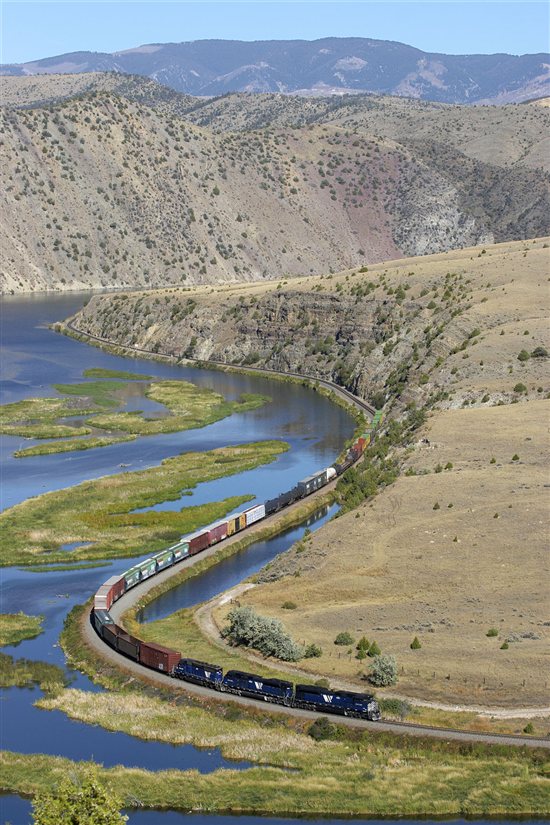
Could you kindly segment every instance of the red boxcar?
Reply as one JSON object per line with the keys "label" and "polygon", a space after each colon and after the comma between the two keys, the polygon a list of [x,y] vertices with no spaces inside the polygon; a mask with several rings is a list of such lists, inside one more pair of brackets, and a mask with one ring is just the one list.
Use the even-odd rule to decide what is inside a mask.
{"label": "red boxcar", "polygon": [[139,661],[146,666],[168,673],[172,671],[182,658],[180,653],[153,643],[149,643],[141,642],[140,648]]}
{"label": "red boxcar", "polygon": [[225,522],[220,522],[213,525],[208,529],[208,533],[209,545],[214,544],[226,538],[227,537],[228,527],[227,521],[223,521]]}
{"label": "red boxcar", "polygon": [[360,453],[364,453],[363,452],[365,448],[365,439],[362,437],[360,437],[357,442],[357,444]]}
{"label": "red boxcar", "polygon": [[193,555],[205,549],[209,546],[209,535],[207,531],[205,532],[196,533],[186,537],[189,542],[189,555]]}

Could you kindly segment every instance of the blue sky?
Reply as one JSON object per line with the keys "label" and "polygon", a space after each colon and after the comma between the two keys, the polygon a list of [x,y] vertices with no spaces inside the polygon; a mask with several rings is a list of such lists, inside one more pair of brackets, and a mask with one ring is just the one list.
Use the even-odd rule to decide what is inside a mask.
{"label": "blue sky", "polygon": [[203,2],[143,2],[100,0],[89,2],[70,0],[63,2],[12,0],[0,0],[2,31],[0,62],[21,62],[78,50],[116,51],[151,42],[175,42],[212,38],[253,40],[258,39],[312,39],[329,36],[359,36],[401,41],[425,50],[452,53],[519,53],[549,51],[549,11],[547,2],[480,2],[464,0],[458,4],[450,0],[378,2],[367,0],[318,2],[314,0],[303,2],[270,2],[266,0]]}

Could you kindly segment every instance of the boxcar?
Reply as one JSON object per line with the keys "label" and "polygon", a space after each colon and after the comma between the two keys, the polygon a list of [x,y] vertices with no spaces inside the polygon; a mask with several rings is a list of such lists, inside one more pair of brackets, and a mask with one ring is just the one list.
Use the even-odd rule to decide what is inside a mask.
{"label": "boxcar", "polygon": [[189,555],[193,555],[205,549],[209,546],[208,531],[200,531],[202,532],[197,532],[186,537],[189,543]]}
{"label": "boxcar", "polygon": [[240,518],[242,514],[235,514],[237,515],[230,516],[227,520],[227,534],[229,537],[240,530],[239,523]]}
{"label": "boxcar", "polygon": [[141,579],[141,572],[139,567],[135,566],[123,574],[123,578],[125,585],[125,590],[127,590],[139,583]]}
{"label": "boxcar", "polygon": [[157,563],[155,558],[150,558],[137,565],[140,571],[141,579],[142,580],[146,579],[153,575],[157,572]]}
{"label": "boxcar", "polygon": [[211,687],[218,687],[222,684],[223,674],[221,666],[213,665],[200,661],[188,658],[182,658],[174,669],[173,674],[176,678]]}
{"label": "boxcar", "polygon": [[309,476],[299,481],[297,487],[301,496],[306,496],[319,489],[327,483],[327,469],[323,469],[323,470]]}
{"label": "boxcar", "polygon": [[119,631],[116,642],[116,647],[119,652],[137,661],[139,658],[140,640],[132,636],[121,630]]}
{"label": "boxcar", "polygon": [[246,519],[246,525],[247,527],[256,522],[264,518],[266,514],[264,503],[254,506],[245,510],[243,514]]}
{"label": "boxcar", "polygon": [[141,642],[139,649],[139,661],[143,664],[151,668],[170,674],[181,659],[181,654],[175,651],[153,643],[149,643]]}
{"label": "boxcar", "polygon": [[210,526],[207,530],[208,535],[209,545],[212,545],[226,538],[228,534],[228,526],[227,521],[220,521]]}
{"label": "boxcar", "polygon": [[161,570],[172,565],[174,561],[174,557],[172,551],[170,549],[159,552],[152,557],[156,563],[157,572]]}

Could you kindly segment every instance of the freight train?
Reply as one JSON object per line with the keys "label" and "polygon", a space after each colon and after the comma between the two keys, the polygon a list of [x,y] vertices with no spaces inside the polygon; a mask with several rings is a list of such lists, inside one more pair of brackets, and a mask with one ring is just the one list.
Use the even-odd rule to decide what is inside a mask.
{"label": "freight train", "polygon": [[342,474],[358,460],[371,441],[382,419],[382,413],[377,411],[371,423],[350,447],[342,461],[302,479],[291,489],[273,498],[181,538],[178,542],[134,566],[121,575],[109,578],[96,592],[90,618],[93,626],[100,638],[115,650],[146,667],[163,672],[171,676],[221,691],[289,706],[375,720],[381,718],[378,706],[372,695],[345,691],[336,691],[309,685],[296,685],[279,679],[268,679],[252,674],[235,671],[224,672],[218,666],[183,657],[180,653],[156,644],[144,642],[132,636],[115,624],[109,612],[111,606],[129,590],[141,582],[189,557],[197,554],[291,504],[308,496]]}

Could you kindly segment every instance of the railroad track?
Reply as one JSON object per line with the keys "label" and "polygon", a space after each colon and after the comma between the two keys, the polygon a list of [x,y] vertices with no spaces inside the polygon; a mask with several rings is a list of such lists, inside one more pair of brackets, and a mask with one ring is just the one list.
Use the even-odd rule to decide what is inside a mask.
{"label": "railroad track", "polygon": [[337,384],[326,379],[316,378],[295,372],[281,372],[277,370],[265,367],[257,367],[232,365],[225,362],[212,359],[197,359],[159,353],[149,349],[116,343],[102,337],[78,329],[72,322],[68,321],[65,325],[68,329],[77,334],[109,346],[116,346],[128,351],[151,356],[165,358],[171,361],[184,362],[207,367],[211,365],[216,368],[222,367],[225,369],[240,372],[253,373],[266,376],[277,375],[285,378],[290,377],[300,381],[309,381],[325,388],[343,398],[371,416],[376,413],[376,408],[363,399]]}
{"label": "railroad track", "polygon": [[[183,683],[164,674],[147,668],[123,656],[104,643],[93,629],[89,621],[85,620],[82,629],[87,642],[104,658],[146,680],[177,690],[221,701],[227,701],[250,707],[262,707],[272,712],[313,719],[318,718],[321,713],[276,704],[226,693],[218,694],[211,689],[187,682]],[[483,733],[404,722],[381,720],[375,722],[339,716],[336,723],[356,728],[421,737],[428,737],[449,741],[550,748],[550,738],[532,737],[511,734]],[[275,374],[300,380],[313,381],[340,396],[371,416],[376,412],[374,407],[344,388],[328,380],[314,378],[295,372],[284,373],[268,368],[247,367],[245,371],[267,376]],[[118,346],[125,350],[139,354],[187,362],[207,367],[210,365],[230,370],[243,371],[237,366],[229,365],[222,361],[185,358],[181,359],[174,355],[163,355],[144,348],[115,344],[107,339],[79,330],[70,321],[65,324],[73,332],[108,346]],[[123,613],[133,605],[149,589],[173,574],[175,568],[170,568],[135,587],[122,597],[112,606],[110,612],[113,619],[118,624]],[[191,565],[198,559],[217,551],[215,546],[204,553],[186,559],[184,564]],[[176,569],[181,570],[181,563]]]}

